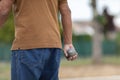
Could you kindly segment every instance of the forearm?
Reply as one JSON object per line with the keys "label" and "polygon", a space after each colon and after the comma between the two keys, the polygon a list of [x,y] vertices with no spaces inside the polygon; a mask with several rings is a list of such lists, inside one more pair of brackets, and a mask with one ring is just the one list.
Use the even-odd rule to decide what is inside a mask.
{"label": "forearm", "polygon": [[63,27],[63,32],[64,40],[64,44],[72,44],[72,25],[71,12],[67,4],[63,5],[62,5],[60,10],[61,10],[62,23]]}
{"label": "forearm", "polygon": [[12,1],[13,0],[1,0],[0,3],[0,27],[2,27],[2,26],[7,19],[8,16],[11,9]]}

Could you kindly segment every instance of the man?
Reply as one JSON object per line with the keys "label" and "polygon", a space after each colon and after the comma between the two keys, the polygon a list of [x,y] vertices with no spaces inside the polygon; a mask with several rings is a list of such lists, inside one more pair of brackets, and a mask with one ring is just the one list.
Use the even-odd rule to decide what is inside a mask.
{"label": "man", "polygon": [[[63,29],[64,39],[64,52],[66,57],[68,57],[67,50],[71,47],[73,47],[72,42],[72,30],[71,13],[67,3],[67,0],[0,0],[0,26],[5,22],[7,18],[12,6],[13,6],[15,26],[15,39],[12,46],[12,53],[11,76],[12,79],[10,80],[58,80],[58,72],[60,60],[61,48],[62,48],[58,21],[58,12],[60,11],[62,18]],[[73,60],[77,58],[77,55],[76,55],[69,57],[68,60]]]}

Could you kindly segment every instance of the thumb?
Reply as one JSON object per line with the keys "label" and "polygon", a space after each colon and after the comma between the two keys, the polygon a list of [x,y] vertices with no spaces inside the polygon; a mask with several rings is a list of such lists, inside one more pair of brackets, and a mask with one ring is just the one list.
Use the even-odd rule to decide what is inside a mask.
{"label": "thumb", "polygon": [[65,48],[64,53],[65,57],[68,57],[67,50]]}
{"label": "thumb", "polygon": [[65,57],[69,57],[68,52],[67,54],[67,50],[68,50],[73,47],[71,44],[67,44],[65,45],[64,46],[64,53]]}

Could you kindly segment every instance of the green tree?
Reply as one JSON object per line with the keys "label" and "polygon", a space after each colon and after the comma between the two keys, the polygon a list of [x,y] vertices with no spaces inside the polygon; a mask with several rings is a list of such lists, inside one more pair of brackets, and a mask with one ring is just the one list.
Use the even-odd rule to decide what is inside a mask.
{"label": "green tree", "polygon": [[0,30],[0,42],[7,43],[11,43],[13,41],[14,37],[14,23],[13,16],[12,12],[11,12],[7,21],[4,25]]}

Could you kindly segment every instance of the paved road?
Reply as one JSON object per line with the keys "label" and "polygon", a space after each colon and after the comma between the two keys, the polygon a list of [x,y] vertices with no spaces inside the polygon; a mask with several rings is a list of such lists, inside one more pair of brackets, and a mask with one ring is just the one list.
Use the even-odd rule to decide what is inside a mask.
{"label": "paved road", "polygon": [[66,79],[60,79],[63,80],[120,80],[120,75],[118,76],[113,76],[101,77],[94,77],[82,78],[78,78]]}

